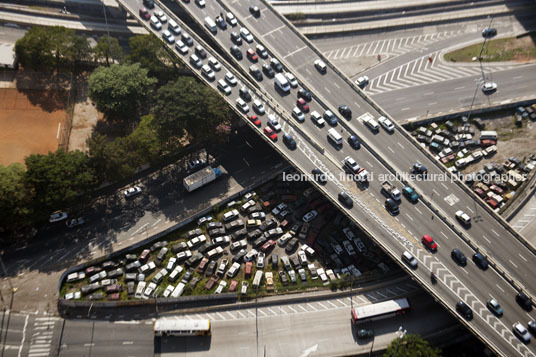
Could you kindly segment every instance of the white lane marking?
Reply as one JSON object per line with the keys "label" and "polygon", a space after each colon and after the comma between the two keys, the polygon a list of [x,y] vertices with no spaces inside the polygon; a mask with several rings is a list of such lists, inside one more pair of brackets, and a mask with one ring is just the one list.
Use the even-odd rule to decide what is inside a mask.
{"label": "white lane marking", "polygon": [[331,92],[327,87],[323,88],[329,93],[331,94]]}
{"label": "white lane marking", "polygon": [[446,239],[450,239],[449,238],[444,232],[440,231],[440,232]]}
{"label": "white lane marking", "polygon": [[499,237],[499,234],[493,229],[490,230],[495,234],[495,235]]}
{"label": "white lane marking", "polygon": [[268,35],[272,34],[272,33],[280,30],[285,27],[286,27],[285,25],[281,25],[281,26],[274,29],[262,35],[262,37],[268,36]]}
{"label": "white lane marking", "polygon": [[403,149],[404,149],[404,146],[399,142],[397,142],[398,145]]}
{"label": "white lane marking", "polygon": [[458,90],[466,88],[463,86],[462,87],[458,87],[454,88],[454,90]]}
{"label": "white lane marking", "polygon": [[333,82],[333,85],[337,87],[339,90],[340,88],[340,86],[335,82]]}
{"label": "white lane marking", "polygon": [[422,215],[422,213],[416,206],[415,209],[418,213]]}
{"label": "white lane marking", "polygon": [[396,152],[389,146],[386,147],[394,154]]}
{"label": "white lane marking", "polygon": [[158,219],[157,221],[153,223],[152,227],[153,227],[159,223],[162,219]]}
{"label": "white lane marking", "polygon": [[22,337],[21,342],[19,347],[18,356],[19,357],[21,357],[22,348],[23,348],[25,340],[26,330],[28,323],[29,315],[26,315],[25,321],[22,332]]}
{"label": "white lane marking", "polygon": [[519,254],[519,258],[520,257],[526,262],[528,262],[526,258],[524,257],[519,253],[518,256]]}
{"label": "white lane marking", "polygon": [[413,218],[406,213],[405,215],[412,221],[413,221]]}
{"label": "white lane marking", "polygon": [[288,55],[283,56],[283,58],[286,58],[295,54],[298,52],[299,52],[307,48],[308,48],[308,46],[304,46],[300,48],[299,48],[294,51],[287,54]]}
{"label": "white lane marking", "polygon": [[405,107],[407,108],[402,108],[401,111],[406,111],[412,109],[409,107]]}
{"label": "white lane marking", "polygon": [[318,302],[316,303],[322,307],[322,308],[327,309],[329,308],[327,307],[320,302]]}
{"label": "white lane marking", "polygon": [[448,187],[443,183],[440,184],[446,189],[444,190],[448,190]]}
{"label": "white lane marking", "polygon": [[489,243],[487,244],[491,244],[491,242],[487,237],[483,235],[482,237]]}
{"label": "white lane marking", "polygon": [[432,189],[433,193],[437,195],[439,195],[439,191],[438,193],[435,189]]}
{"label": "white lane marking", "polygon": [[433,92],[427,92],[423,94],[424,96],[436,94]]}
{"label": "white lane marking", "polygon": [[471,213],[475,213],[474,212],[470,207],[466,206],[466,207]]}
{"label": "white lane marking", "polygon": [[122,344],[125,345],[131,345],[135,342],[131,341],[123,341]]}
{"label": "white lane marking", "polygon": [[517,269],[519,267],[511,260],[508,261]]}

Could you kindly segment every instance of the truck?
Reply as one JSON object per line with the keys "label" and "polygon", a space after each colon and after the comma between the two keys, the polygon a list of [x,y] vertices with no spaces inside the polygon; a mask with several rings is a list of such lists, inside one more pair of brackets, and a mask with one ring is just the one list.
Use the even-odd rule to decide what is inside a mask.
{"label": "truck", "polygon": [[399,189],[394,186],[394,185],[387,181],[383,181],[381,185],[381,189],[382,193],[388,197],[390,197],[397,201],[400,201],[401,197],[401,193]]}
{"label": "truck", "polygon": [[360,168],[357,173],[357,180],[362,184],[367,184],[369,180],[369,175],[368,171],[364,168]]}
{"label": "truck", "polygon": [[289,93],[290,91],[290,85],[288,81],[282,73],[277,73],[275,76],[274,82],[277,89],[278,89],[285,93]]}
{"label": "truck", "polygon": [[213,181],[222,175],[221,169],[209,167],[206,167],[201,170],[194,173],[188,176],[183,179],[183,184],[187,191],[191,192]]}

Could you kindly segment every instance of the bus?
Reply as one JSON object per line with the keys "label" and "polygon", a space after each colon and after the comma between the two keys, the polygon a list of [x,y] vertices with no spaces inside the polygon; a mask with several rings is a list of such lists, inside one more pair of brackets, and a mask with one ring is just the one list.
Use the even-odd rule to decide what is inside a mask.
{"label": "bus", "polygon": [[368,321],[377,320],[404,314],[410,310],[410,305],[408,299],[402,298],[403,299],[390,300],[368,305],[358,307],[351,310],[352,321],[354,325]]}
{"label": "bus", "polygon": [[211,335],[211,327],[210,320],[206,319],[193,320],[185,319],[157,319],[154,323],[154,335],[159,337],[164,336],[207,336]]}

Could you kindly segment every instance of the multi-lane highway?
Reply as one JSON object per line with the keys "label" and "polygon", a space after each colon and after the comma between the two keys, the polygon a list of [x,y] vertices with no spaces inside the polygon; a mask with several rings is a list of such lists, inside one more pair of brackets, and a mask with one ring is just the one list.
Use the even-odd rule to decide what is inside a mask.
{"label": "multi-lane highway", "polygon": [[[451,307],[460,296],[475,309],[478,317],[469,326],[484,335],[490,336],[489,330],[495,330],[493,341],[487,340],[497,351],[516,351],[523,354],[530,352],[516,340],[510,331],[509,323],[518,319],[526,320],[526,315],[513,303],[514,291],[494,271],[480,272],[472,265],[459,273],[449,256],[451,247],[461,247],[468,254],[471,250],[443,223],[422,204],[406,208],[403,204],[402,215],[393,219],[385,214],[379,202],[379,184],[373,180],[365,192],[359,192],[354,185],[347,187],[353,189],[352,195],[357,205],[351,212],[353,218],[372,233],[392,256],[398,257],[403,246],[413,251],[425,266],[436,271],[444,285],[434,288],[440,297]],[[326,75],[318,75],[311,62],[317,56],[307,52],[311,50],[291,31],[272,13],[263,9],[261,19],[252,18],[249,14],[246,4],[234,3],[234,10],[240,20],[245,19],[254,35],[264,40],[268,47],[285,63],[290,63],[297,72],[299,81],[305,78],[309,85],[312,79],[316,80],[314,88],[320,88],[325,96],[331,93],[330,100],[336,103],[342,102],[351,106],[356,111],[363,112],[367,110],[374,113],[373,109],[329,67]],[[362,137],[367,137],[367,142],[372,149],[388,159],[396,171],[403,172],[418,158],[429,167],[431,173],[440,174],[441,170],[410,143],[398,132],[390,136],[383,133],[372,135],[354,120],[347,124]],[[306,121],[299,131],[311,136],[304,139],[298,138],[299,150],[292,152],[291,160],[301,171],[308,172],[316,165],[335,173],[340,173],[340,162],[345,152],[331,150],[324,140],[321,144],[330,150],[320,159],[307,143],[325,139],[325,132]],[[481,207],[473,203],[457,185],[448,182],[439,184],[429,182],[420,185],[427,189],[429,198],[436,194],[436,205],[453,216],[453,203],[469,211],[478,210],[483,222],[495,232],[507,232]],[[509,300],[502,302],[513,312],[505,324],[497,321],[486,311],[484,305],[490,293],[496,296],[510,296]],[[432,232],[440,242],[439,259],[430,257],[418,244],[419,235]],[[192,4],[185,6],[201,24],[207,14],[213,18],[224,10],[211,3],[203,10]],[[388,172],[369,150],[360,150],[358,162],[367,163],[369,168],[377,175]],[[218,32],[216,39],[225,51],[231,45],[227,30]],[[326,185],[325,192],[332,197],[344,186],[333,180]],[[141,4],[134,1],[122,1],[133,15]],[[271,97],[277,95],[269,80],[260,83]],[[430,288],[426,278],[428,273],[421,268],[417,273],[421,282]],[[474,235],[486,230],[482,224],[475,224],[469,231]],[[286,97],[277,99],[290,110],[294,99]],[[486,274],[486,282],[469,279],[469,274]],[[397,157],[394,165],[391,159],[392,155],[385,155],[385,151],[395,152],[390,145],[398,145],[402,150],[395,146]],[[374,142],[378,138],[388,142],[381,151]],[[298,132],[283,121],[283,132]],[[409,241],[400,236],[397,231],[412,237]],[[317,103],[311,103],[312,110],[319,109]],[[244,58],[242,64],[245,69],[249,66]],[[507,244],[511,247],[517,242],[513,240]],[[329,104],[332,109],[337,104]],[[278,142],[277,146],[281,149],[282,145]],[[407,232],[412,228],[415,233]]]}

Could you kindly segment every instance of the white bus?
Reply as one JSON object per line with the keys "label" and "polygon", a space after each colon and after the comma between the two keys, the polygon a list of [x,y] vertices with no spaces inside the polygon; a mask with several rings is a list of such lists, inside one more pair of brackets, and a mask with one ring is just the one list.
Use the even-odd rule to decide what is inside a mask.
{"label": "white bus", "polygon": [[401,299],[389,300],[378,303],[361,306],[351,310],[352,322],[356,325],[363,322],[387,318],[404,314],[410,310],[410,305],[408,299],[403,298]]}
{"label": "white bus", "polygon": [[207,336],[211,335],[211,327],[209,319],[196,320],[180,319],[181,320],[173,319],[163,319],[157,319],[154,324],[154,336]]}

